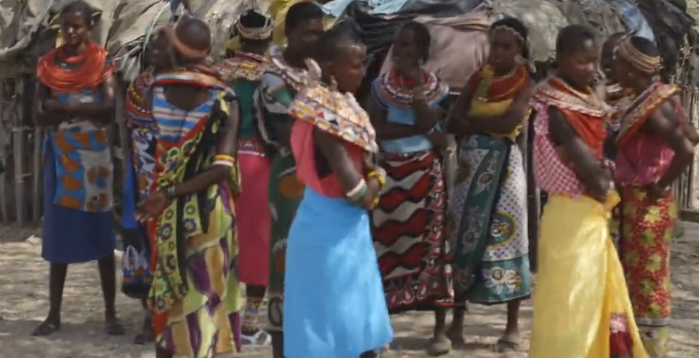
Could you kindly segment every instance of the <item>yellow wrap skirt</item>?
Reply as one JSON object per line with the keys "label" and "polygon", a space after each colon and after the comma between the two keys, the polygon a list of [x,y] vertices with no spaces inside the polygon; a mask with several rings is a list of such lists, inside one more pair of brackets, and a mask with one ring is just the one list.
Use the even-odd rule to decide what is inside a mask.
{"label": "yellow wrap skirt", "polygon": [[550,197],[543,213],[538,255],[539,263],[538,277],[533,297],[534,314],[529,358],[610,358],[623,357],[644,358],[648,357],[638,332],[621,264],[610,236],[608,222],[611,210],[620,201],[615,192],[604,204],[586,196],[571,197],[556,195]]}

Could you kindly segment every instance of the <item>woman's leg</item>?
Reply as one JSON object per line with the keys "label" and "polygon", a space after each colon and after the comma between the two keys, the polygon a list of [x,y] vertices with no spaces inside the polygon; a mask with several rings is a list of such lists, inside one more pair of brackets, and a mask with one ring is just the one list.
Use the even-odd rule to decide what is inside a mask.
{"label": "woman's leg", "polygon": [[446,321],[447,309],[443,308],[439,308],[434,311],[435,317],[435,326],[432,340],[431,340],[429,349],[429,353],[434,356],[446,354],[450,351],[452,346],[451,342],[447,336]]}
{"label": "woman's leg", "polygon": [[116,268],[115,259],[113,253],[110,253],[110,255],[98,260],[98,265],[100,276],[102,290],[105,306],[105,310],[106,330],[108,335],[121,335],[125,334],[125,329],[118,320],[115,307],[116,287]]}
{"label": "woman's leg", "polygon": [[452,319],[452,323],[447,334],[452,343],[452,346],[460,347],[466,344],[465,343],[463,330],[465,315],[467,308],[465,301],[463,305],[455,306],[453,309]]}
{"label": "woman's leg", "polygon": [[61,321],[61,310],[62,298],[68,266],[67,264],[50,264],[49,283],[49,297],[50,309],[46,319],[36,327],[32,334],[34,336],[47,336],[52,334],[60,329]]}
{"label": "woman's leg", "polygon": [[516,350],[519,346],[520,342],[519,319],[520,306],[521,300],[518,299],[507,302],[507,322],[503,336],[498,341],[496,344],[496,351],[501,352],[508,350]]}
{"label": "woman's leg", "polygon": [[271,332],[271,340],[273,355],[274,358],[284,358],[283,351],[284,353],[283,340],[283,332],[279,331],[280,332]]}
{"label": "woman's leg", "polygon": [[263,345],[265,346],[270,344],[270,338],[268,334],[261,330],[259,323],[260,310],[266,291],[266,286],[252,285],[246,285],[246,304],[243,321],[242,334],[246,344],[253,345]]}
{"label": "woman's leg", "polygon": [[134,338],[134,344],[142,345],[144,344],[154,342],[155,336],[152,325],[152,315],[148,307],[145,299],[142,299],[141,302],[144,312],[144,317],[142,325],[141,330]]}
{"label": "woman's leg", "polygon": [[156,353],[156,358],[173,358],[174,355],[166,350],[158,344],[156,343],[155,349]]}

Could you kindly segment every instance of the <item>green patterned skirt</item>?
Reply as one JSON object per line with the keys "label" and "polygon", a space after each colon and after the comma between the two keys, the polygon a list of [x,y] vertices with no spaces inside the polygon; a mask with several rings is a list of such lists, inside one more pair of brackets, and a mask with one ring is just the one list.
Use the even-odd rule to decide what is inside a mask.
{"label": "green patterned skirt", "polygon": [[298,180],[296,176],[295,160],[291,154],[278,153],[274,157],[271,164],[269,187],[269,198],[271,222],[270,261],[270,276],[268,290],[269,301],[268,314],[268,331],[282,331],[285,262],[287,243],[287,236],[303,194],[303,186]]}
{"label": "green patterned skirt", "polygon": [[527,206],[527,189],[522,154],[513,142],[486,135],[472,135],[461,142],[457,158],[457,170],[454,190],[450,195],[448,210],[448,222],[449,239],[454,251],[454,285],[457,302],[467,300],[475,303],[494,304],[527,297],[531,291],[528,253]]}

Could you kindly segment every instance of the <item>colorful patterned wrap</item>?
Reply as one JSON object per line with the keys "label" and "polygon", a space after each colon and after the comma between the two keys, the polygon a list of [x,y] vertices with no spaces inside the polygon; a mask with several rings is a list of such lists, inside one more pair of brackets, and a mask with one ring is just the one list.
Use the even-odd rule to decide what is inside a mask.
{"label": "colorful patterned wrap", "polygon": [[152,107],[150,103],[150,89],[154,79],[153,68],[149,68],[136,78],[127,89],[125,104],[126,124],[130,133],[131,145],[130,160],[126,161],[127,178],[125,182],[122,200],[122,218],[124,254],[122,261],[122,290],[128,297],[141,298],[147,296],[152,280],[152,275],[149,265],[152,253],[150,240],[145,227],[137,223],[134,218],[137,203],[147,197],[153,184],[155,172],[155,152],[157,132],[157,126],[152,116]]}
{"label": "colorful patterned wrap", "polygon": [[534,124],[535,130],[534,150],[537,161],[534,169],[538,186],[551,195],[564,194],[575,196],[583,194],[586,190],[574,170],[567,161],[563,161],[556,146],[551,140],[549,134],[549,123],[548,106],[555,106],[571,119],[569,121],[581,135],[587,135],[594,144],[593,152],[600,160],[602,159],[604,139],[606,135],[605,122],[608,109],[606,105],[596,100],[592,100],[589,96],[571,89],[561,80],[555,77],[551,77],[538,85],[532,101],[532,108],[537,112]]}
{"label": "colorful patterned wrap", "polygon": [[[54,198],[54,204],[65,207],[88,212],[111,212],[113,203],[112,183],[113,179],[113,169],[106,128],[97,126],[91,122],[77,119],[71,122],[65,122],[50,130],[47,136],[47,145],[52,146],[54,151],[61,153],[60,157],[56,158],[56,174],[59,179]],[[94,102],[99,100],[100,96],[98,92],[86,91],[79,94],[58,94],[59,101],[68,101],[75,100],[83,102]]]}
{"label": "colorful patterned wrap", "polygon": [[[147,304],[156,314],[153,320],[158,344],[173,354],[197,358],[210,358],[219,353],[240,349],[240,318],[238,314],[241,307],[240,289],[235,271],[238,252],[233,197],[239,191],[238,170],[234,167],[231,182],[217,184],[198,194],[176,198],[149,227],[158,255],[152,266],[154,277]],[[215,153],[215,147],[229,112],[228,103],[235,98],[231,89],[207,69],[191,68],[158,75],[153,85],[153,115],[158,125],[159,133],[156,150],[156,177],[154,189],[161,190],[193,178],[211,166]],[[175,107],[165,98],[164,87],[171,84],[180,84],[208,88],[210,98],[192,111],[186,111]]]}
{"label": "colorful patterned wrap", "polygon": [[542,216],[538,252],[538,271],[536,292],[533,296],[534,316],[529,358],[567,357],[574,358],[605,357],[618,358],[647,358],[634,318],[623,271],[609,231],[609,220],[612,208],[619,202],[619,196],[613,191],[608,194],[606,201],[602,203],[584,194],[586,189],[565,157],[565,152],[554,147],[548,129],[548,107],[554,106],[563,112],[567,120],[597,158],[602,159],[605,136],[605,107],[592,95],[576,91],[557,78],[551,77],[536,88],[533,100],[537,114],[535,121],[535,174],[541,188],[548,191],[550,195]]}
{"label": "colorful patterned wrap", "polygon": [[[391,313],[398,313],[413,310],[429,310],[451,306],[453,302],[453,287],[451,277],[451,254],[446,235],[446,214],[447,196],[443,158],[427,136],[419,135],[399,139],[385,140],[380,143],[382,150],[379,165],[387,171],[386,184],[381,190],[378,207],[371,211],[374,247],[377,252],[387,304]],[[384,110],[386,121],[403,125],[415,125],[416,119],[410,104],[413,98],[408,82],[394,72],[386,72],[375,79],[372,85],[372,99]],[[421,80],[427,104],[434,109],[445,109],[450,88],[433,73],[423,72]]]}
{"label": "colorful patterned wrap", "polygon": [[654,111],[662,104],[669,100],[675,107],[679,127],[684,119],[684,110],[674,97],[680,90],[675,86],[657,82],[636,98],[621,116],[617,143],[618,147],[616,161],[617,179],[621,184],[622,202],[618,209],[617,226],[619,234],[619,249],[637,322],[647,350],[651,358],[668,358],[670,337],[669,326],[671,317],[670,252],[678,217],[677,205],[673,194],[651,203],[646,185],[656,181],[667,171],[675,153],[658,134],[641,130],[642,126]]}

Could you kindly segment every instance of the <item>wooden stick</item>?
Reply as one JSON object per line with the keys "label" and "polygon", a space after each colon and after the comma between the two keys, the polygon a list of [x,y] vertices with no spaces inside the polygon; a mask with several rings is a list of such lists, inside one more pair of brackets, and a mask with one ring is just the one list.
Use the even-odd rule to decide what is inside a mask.
{"label": "wooden stick", "polygon": [[12,106],[15,111],[15,120],[12,128],[13,146],[14,170],[14,181],[15,209],[17,212],[16,222],[20,226],[24,224],[25,207],[24,196],[24,146],[23,109],[21,103],[21,92],[23,88],[23,81],[21,76],[15,87]]}
{"label": "wooden stick", "polygon": [[37,224],[40,220],[42,215],[42,203],[41,203],[43,188],[42,161],[42,154],[44,138],[44,131],[40,126],[36,125],[34,129],[34,149],[32,167],[33,165],[33,186],[32,209],[32,221]]}
{"label": "wooden stick", "polygon": [[[4,173],[0,175],[0,219],[4,225],[9,223],[7,200],[7,196],[6,181],[7,177]],[[10,169],[6,166],[9,164],[6,150],[5,133],[0,133],[3,136],[0,139],[0,159],[6,164],[5,173]],[[6,94],[5,89],[6,80],[3,80],[0,84],[0,117],[5,115]]]}

